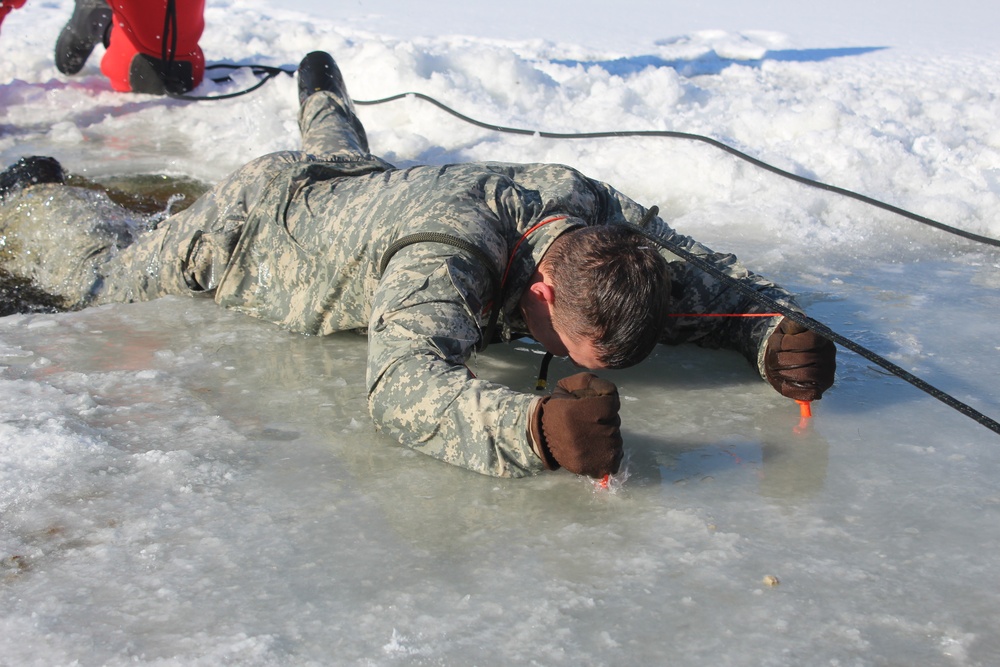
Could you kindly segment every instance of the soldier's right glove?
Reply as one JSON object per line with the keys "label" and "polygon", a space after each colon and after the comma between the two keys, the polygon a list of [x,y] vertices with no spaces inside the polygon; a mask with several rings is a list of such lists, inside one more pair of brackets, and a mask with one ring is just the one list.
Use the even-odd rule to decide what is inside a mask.
{"label": "soldier's right glove", "polygon": [[553,394],[542,399],[530,419],[531,435],[541,458],[550,471],[563,467],[574,473],[597,478],[618,472],[623,453],[619,411],[620,403],[617,387],[611,382],[597,377],[590,373],[580,373],[559,381]]}
{"label": "soldier's right glove", "polygon": [[810,401],[820,399],[823,393],[834,384],[836,364],[836,347],[833,342],[788,318],[783,318],[768,340],[764,361],[766,379],[782,395],[792,399]]}

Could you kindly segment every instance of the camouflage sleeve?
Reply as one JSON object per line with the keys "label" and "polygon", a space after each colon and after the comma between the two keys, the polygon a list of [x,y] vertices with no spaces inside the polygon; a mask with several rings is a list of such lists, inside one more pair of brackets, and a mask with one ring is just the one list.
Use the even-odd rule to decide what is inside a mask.
{"label": "camouflage sleeve", "polygon": [[527,422],[537,397],[475,378],[464,364],[479,340],[486,293],[489,289],[489,275],[444,245],[422,242],[398,252],[390,263],[375,295],[369,329],[368,383],[370,412],[378,427],[408,447],[470,470],[493,476],[520,477],[540,472],[545,468],[531,448]]}
{"label": "camouflage sleeve", "polygon": [[[764,377],[763,357],[767,340],[782,317],[670,317],[661,338],[664,344],[694,343],[704,347],[738,350]],[[692,266],[666,249],[660,249],[670,266],[672,281],[672,312],[679,315],[764,313],[769,311],[727,283]],[[751,286],[757,291],[791,308],[799,309],[791,293],[772,282],[747,270],[733,254],[717,253],[691,238],[677,233],[657,215],[646,223],[645,229],[670,244],[675,245],[711,263],[726,275]],[[639,224],[647,213],[646,209],[608,186],[598,184],[607,194],[609,215],[613,221],[617,217],[633,224]]]}

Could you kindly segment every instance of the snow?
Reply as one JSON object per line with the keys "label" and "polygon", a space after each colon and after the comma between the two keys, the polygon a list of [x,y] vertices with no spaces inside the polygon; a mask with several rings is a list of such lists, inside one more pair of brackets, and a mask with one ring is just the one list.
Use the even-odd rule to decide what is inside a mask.
{"label": "snow", "polygon": [[[732,353],[665,347],[639,368],[606,374],[621,386],[629,479],[609,493],[564,472],[515,481],[485,478],[412,453],[373,431],[363,389],[365,340],[354,335],[304,338],[198,300],[171,299],[57,315],[14,315],[0,321],[0,665],[837,665],[986,666],[1000,663],[998,568],[1000,564],[1000,440],[997,435],[848,351],[839,353],[838,381],[801,430],[796,405],[777,395]],[[688,3],[682,8],[640,0],[603,4],[513,1],[494,6],[445,0],[414,3],[231,0],[208,3],[203,44],[208,59],[294,67],[310,49],[330,50],[359,101],[410,91],[431,95],[478,120],[552,132],[663,129],[707,134],[785,169],[854,190],[979,234],[1000,238],[1000,42],[995,33],[1000,6],[993,2]],[[700,143],[668,139],[556,140],[493,133],[461,123],[417,98],[359,108],[374,149],[396,164],[496,159],[569,163],[661,211],[678,228],[800,293],[811,315],[986,414],[999,418],[1000,253],[855,202],[786,181]],[[211,183],[259,154],[297,146],[295,82],[282,75],[248,97],[195,104],[112,92],[98,70],[100,46],[80,76],[57,73],[50,52],[72,2],[33,0],[6,18],[0,38],[0,164],[30,153],[55,155],[72,171],[97,178],[137,172],[192,176]],[[473,361],[476,373],[531,391],[538,348],[494,346]],[[573,372],[556,360],[553,377]],[[207,83],[198,92],[229,91]]]}

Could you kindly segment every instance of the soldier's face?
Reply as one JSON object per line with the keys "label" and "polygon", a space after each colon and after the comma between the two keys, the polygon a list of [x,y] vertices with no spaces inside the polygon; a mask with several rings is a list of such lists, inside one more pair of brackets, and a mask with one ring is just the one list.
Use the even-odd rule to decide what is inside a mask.
{"label": "soldier's face", "polygon": [[606,368],[605,364],[601,362],[594,345],[590,340],[576,341],[576,342],[568,340],[565,343],[568,356],[575,365],[581,368],[589,370],[597,370]]}
{"label": "soldier's face", "polygon": [[553,322],[552,331],[555,338],[548,343],[539,339],[548,351],[557,356],[567,356],[578,367],[590,370],[598,370],[606,367],[599,359],[595,345],[590,340],[582,339],[575,340],[560,332]]}
{"label": "soldier's face", "polygon": [[525,291],[520,300],[520,306],[523,317],[532,337],[544,346],[546,350],[557,356],[568,357],[578,366],[587,369],[600,369],[606,367],[599,360],[595,346],[590,340],[573,338],[553,322],[553,310],[555,299],[555,292],[545,275],[536,271],[533,281]]}

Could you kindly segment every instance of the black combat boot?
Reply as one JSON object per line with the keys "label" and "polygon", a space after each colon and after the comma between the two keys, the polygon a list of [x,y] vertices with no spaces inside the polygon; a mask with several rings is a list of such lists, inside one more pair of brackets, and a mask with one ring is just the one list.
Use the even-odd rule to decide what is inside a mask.
{"label": "black combat boot", "polygon": [[341,96],[346,102],[350,102],[341,72],[330,54],[320,51],[316,51],[308,54],[303,58],[297,71],[299,98],[300,106],[313,92],[326,91],[334,92]]}
{"label": "black combat boot", "polygon": [[55,46],[55,63],[59,71],[68,75],[76,74],[81,70],[98,42],[103,42],[104,46],[108,47],[112,15],[112,11],[105,0],[76,0],[75,8],[71,18],[61,31]]}
{"label": "black combat boot", "polygon": [[129,84],[132,92],[156,95],[163,95],[168,94],[179,95],[189,92],[195,87],[192,62],[185,61],[165,60],[144,54],[138,53],[132,59],[129,72]]}
{"label": "black combat boot", "polygon": [[31,156],[22,158],[0,173],[0,203],[12,192],[28,186],[43,183],[65,183],[65,173],[59,162],[54,158],[42,156]]}

